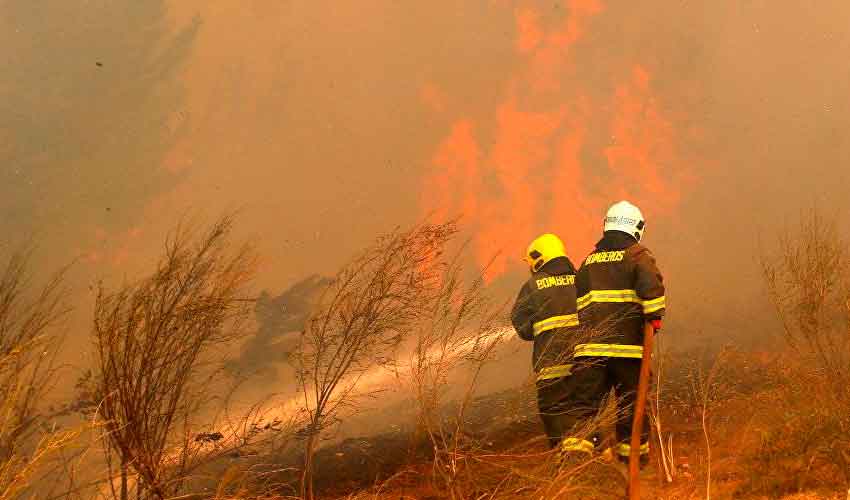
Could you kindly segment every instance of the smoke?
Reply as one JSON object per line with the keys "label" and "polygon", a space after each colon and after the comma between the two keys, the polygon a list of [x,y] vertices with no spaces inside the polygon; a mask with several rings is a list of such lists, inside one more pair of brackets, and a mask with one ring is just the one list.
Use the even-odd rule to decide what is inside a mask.
{"label": "smoke", "polygon": [[649,219],[645,242],[654,250],[670,287],[671,321],[685,338],[704,328],[723,333],[752,324],[762,293],[754,264],[759,234],[767,241],[804,207],[816,201],[829,209],[847,208],[850,113],[849,6],[842,4],[712,2],[700,5],[676,0],[515,2],[496,0],[414,2],[282,2],[278,0],[87,0],[0,0],[0,165],[3,254],[21,240],[36,239],[47,271],[78,258],[74,276],[79,318],[71,327],[69,346],[85,344],[89,314],[86,285],[97,279],[132,279],[150,267],[168,230],[188,213],[210,217],[235,208],[242,223],[239,236],[257,241],[264,259],[256,286],[274,295],[314,273],[329,275],[377,234],[430,214],[464,214],[478,265],[500,253],[490,272],[493,285],[512,295],[525,276],[518,257],[532,236],[548,230],[562,234],[575,261],[593,244],[605,206],[624,197],[640,205]]}
{"label": "smoke", "polygon": [[[66,264],[71,256],[84,256],[89,263],[100,264],[106,257],[101,243],[107,234],[117,233],[133,239],[139,221],[137,215],[151,197],[167,189],[172,180],[158,167],[176,138],[183,132],[179,105],[184,93],[178,77],[200,27],[196,21],[172,30],[167,22],[165,2],[39,1],[6,0],[0,3],[0,58],[4,70],[0,82],[0,174],[4,191],[0,200],[6,244],[25,234],[48,246],[50,262]],[[114,247],[110,253],[116,264],[122,261],[120,248]]]}
{"label": "smoke", "polygon": [[279,365],[288,361],[299,340],[298,334],[302,332],[308,318],[320,295],[331,282],[331,279],[313,275],[296,283],[275,298],[265,291],[261,293],[255,305],[256,331],[245,343],[239,356],[230,363],[230,370],[238,372],[256,374],[264,372],[268,375],[276,375]]}

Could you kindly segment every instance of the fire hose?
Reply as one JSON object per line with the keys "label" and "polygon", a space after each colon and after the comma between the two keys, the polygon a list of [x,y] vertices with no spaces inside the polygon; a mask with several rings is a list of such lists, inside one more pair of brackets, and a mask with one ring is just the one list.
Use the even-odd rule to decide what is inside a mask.
{"label": "fire hose", "polygon": [[650,380],[655,329],[652,323],[647,321],[644,326],[643,352],[632,428],[630,447],[628,496],[629,500],[638,500],[640,496],[639,467],[641,437]]}

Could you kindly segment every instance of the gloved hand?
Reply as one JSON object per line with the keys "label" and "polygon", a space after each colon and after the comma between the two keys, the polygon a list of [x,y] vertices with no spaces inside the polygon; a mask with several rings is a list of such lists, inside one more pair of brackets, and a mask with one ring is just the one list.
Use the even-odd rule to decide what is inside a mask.
{"label": "gloved hand", "polygon": [[662,328],[662,320],[660,319],[654,319],[650,321],[650,322],[656,332],[660,331]]}

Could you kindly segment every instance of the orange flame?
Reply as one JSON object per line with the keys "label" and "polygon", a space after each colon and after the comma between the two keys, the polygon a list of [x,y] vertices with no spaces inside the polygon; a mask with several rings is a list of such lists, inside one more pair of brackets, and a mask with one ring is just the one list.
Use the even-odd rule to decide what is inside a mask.
{"label": "orange flame", "polygon": [[[563,238],[573,259],[583,257],[600,233],[602,216],[608,204],[627,198],[644,208],[651,218],[670,213],[682,199],[681,189],[691,178],[684,163],[677,158],[675,130],[653,93],[651,72],[642,64],[632,63],[612,65],[610,73],[620,80],[607,95],[600,86],[583,83],[574,55],[595,17],[605,9],[597,0],[570,0],[567,15],[559,25],[544,27],[539,9],[527,6],[515,10],[516,36],[514,47],[522,69],[508,80],[500,103],[490,116],[457,118],[433,155],[422,193],[423,209],[442,217],[461,215],[473,231],[477,263],[483,266],[501,251],[489,271],[488,280],[521,263],[519,256],[531,239],[542,232],[554,232]],[[477,134],[477,130],[494,130],[492,143],[485,143]],[[422,92],[436,95],[436,86],[427,83]]]}

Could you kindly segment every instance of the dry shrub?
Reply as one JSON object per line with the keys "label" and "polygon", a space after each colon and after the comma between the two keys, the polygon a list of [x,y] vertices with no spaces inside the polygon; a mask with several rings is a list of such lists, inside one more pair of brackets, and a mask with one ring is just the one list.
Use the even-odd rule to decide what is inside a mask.
{"label": "dry shrub", "polygon": [[228,240],[233,224],[231,217],[222,217],[200,236],[181,226],[166,243],[165,254],[149,277],[110,292],[100,285],[95,305],[93,334],[96,351],[96,368],[89,380],[91,394],[98,416],[103,420],[106,459],[111,471],[117,459],[120,492],[113,490],[113,496],[128,498],[128,473],[134,476],[137,495],[163,499],[177,493],[191,470],[198,466],[198,460],[207,458],[203,450],[209,440],[197,438],[198,413],[210,399],[209,387],[220,365],[212,362],[211,353],[216,347],[234,341],[247,312],[245,300],[241,299],[253,267],[253,253],[247,245],[232,249]]}
{"label": "dry shrub", "polygon": [[802,218],[795,232],[787,231],[780,236],[776,255],[763,255],[761,264],[769,298],[783,327],[784,337],[788,345],[797,355],[818,366],[828,374],[835,389],[842,397],[850,393],[850,386],[846,383],[850,378],[850,316],[848,312],[850,297],[850,262],[847,245],[839,231],[836,223],[837,217],[827,218],[816,208]]}
{"label": "dry shrub", "polygon": [[835,218],[827,218],[816,208],[802,217],[797,230],[784,233],[780,238],[776,254],[764,256],[761,263],[769,297],[782,326],[789,352],[774,366],[775,389],[762,394],[764,419],[758,427],[759,444],[746,459],[752,476],[748,489],[775,495],[798,491],[810,485],[822,486],[843,481],[845,490],[850,482],[850,287],[850,261],[847,245],[838,229]]}
{"label": "dry shrub", "polygon": [[[483,366],[492,359],[496,348],[505,336],[514,332],[499,326],[504,320],[504,308],[496,305],[485,293],[483,275],[476,276],[468,284],[465,280],[462,253],[458,253],[453,259],[429,263],[440,273],[439,287],[429,303],[421,304],[426,316],[416,329],[409,367],[409,377],[418,407],[418,426],[427,436],[433,451],[433,477],[450,498],[464,498],[463,488],[458,484],[459,477],[469,472],[468,459],[481,449],[481,443],[473,437],[467,428],[468,413]],[[457,404],[447,413],[445,398],[452,387],[466,377],[465,387],[456,392]],[[475,479],[467,475],[466,482]]]}
{"label": "dry shrub", "polygon": [[356,401],[363,396],[360,383],[368,370],[392,365],[397,348],[426,313],[427,307],[439,289],[439,275],[434,264],[441,258],[446,244],[457,231],[454,223],[440,224],[422,224],[405,231],[397,231],[380,238],[338,273],[321,298],[315,312],[307,322],[293,360],[309,423],[303,433],[306,440],[301,495],[306,498],[313,498],[314,455],[324,431],[341,417],[341,412],[356,410]]}

